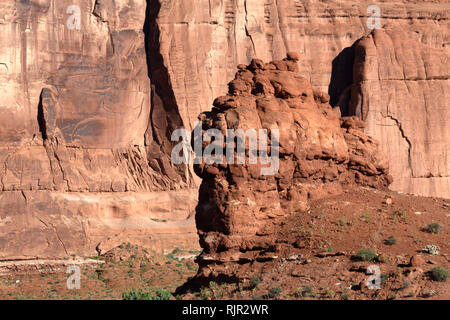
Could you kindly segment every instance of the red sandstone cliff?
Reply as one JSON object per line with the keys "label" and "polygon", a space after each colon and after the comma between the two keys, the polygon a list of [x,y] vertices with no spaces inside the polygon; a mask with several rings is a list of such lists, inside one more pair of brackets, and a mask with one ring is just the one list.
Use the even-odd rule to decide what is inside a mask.
{"label": "red sandstone cliff", "polygon": [[[0,164],[0,258],[65,255],[73,253],[87,254],[129,239],[160,249],[195,246],[197,241],[193,217],[198,185],[190,168],[173,166],[170,160],[170,132],[180,127],[191,128],[199,113],[208,109],[215,97],[225,94],[236,65],[249,63],[256,55],[268,61],[283,58],[288,50],[301,52],[300,73],[314,88],[329,92],[332,106],[351,99],[343,93],[350,85],[360,91],[351,97],[361,97],[362,104],[350,104],[366,110],[366,133],[381,141],[395,179],[392,187],[397,190],[427,195],[449,196],[448,125],[449,117],[446,106],[448,87],[448,1],[380,1],[382,25],[387,29],[394,27],[402,32],[375,33],[351,48],[355,41],[369,33],[366,25],[368,1],[236,1],[122,0],[118,1],[80,0],[79,29],[68,28],[75,11],[67,11],[74,2],[50,0],[2,0],[0,7]],[[361,65],[361,51],[378,52],[370,57],[368,66],[352,77],[353,65]],[[387,69],[386,78],[376,78],[375,63]],[[407,72],[396,74],[402,69],[413,70],[419,79]],[[357,76],[366,74],[370,77],[363,81]],[[408,56],[397,60],[391,58],[402,54]],[[380,109],[386,117],[379,119]],[[389,88],[389,97],[383,94]]]}

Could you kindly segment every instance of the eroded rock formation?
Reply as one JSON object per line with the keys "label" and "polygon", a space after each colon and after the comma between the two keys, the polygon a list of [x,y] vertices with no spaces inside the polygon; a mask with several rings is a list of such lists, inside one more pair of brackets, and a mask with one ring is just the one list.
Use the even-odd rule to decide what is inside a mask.
{"label": "eroded rock formation", "polygon": [[[191,129],[198,114],[209,107],[214,98],[224,94],[237,64],[248,64],[256,55],[268,61],[283,58],[289,50],[301,52],[300,74],[312,83],[312,88],[330,92],[330,104],[335,107],[343,90],[353,83],[352,71],[355,54],[351,47],[357,39],[369,33],[366,23],[370,1],[231,0],[117,0],[113,1],[97,0],[5,0],[0,2],[0,220],[0,258],[66,255],[74,253],[91,254],[108,243],[135,239],[156,249],[195,245],[197,241],[193,218],[197,189],[193,174],[187,166],[173,166],[170,157],[172,131],[181,127]],[[450,174],[442,156],[448,131],[436,124],[436,117],[427,113],[426,124],[414,122],[424,132],[429,128],[441,128],[441,140],[436,140],[436,134],[414,138],[402,117],[411,111],[403,110],[391,115],[398,120],[411,143],[424,143],[423,146],[408,148],[391,120],[384,120],[391,127],[377,126],[369,115],[366,123],[368,132],[383,141],[385,136],[398,137],[389,141],[388,156],[396,179],[395,190],[445,196],[445,178]],[[396,26],[423,45],[422,54],[433,55],[437,48],[449,55],[448,1],[380,1],[382,26]],[[423,104],[436,111],[435,95],[444,81],[425,81],[429,89],[423,96]],[[407,150],[418,159],[417,153],[431,151],[422,168],[415,159],[411,167],[404,165]],[[367,98],[369,110],[379,100]],[[387,61],[380,50],[378,59],[382,65]],[[432,66],[436,63],[436,59],[428,59]]]}
{"label": "eroded rock formation", "polygon": [[[247,142],[246,164],[208,163],[204,162],[195,166],[196,172],[203,180],[201,185],[196,220],[201,245],[204,250],[198,260],[200,267],[199,278],[210,278],[235,279],[234,268],[229,268],[228,263],[241,263],[271,259],[276,249],[276,240],[268,231],[273,224],[290,214],[308,209],[308,200],[321,198],[341,193],[343,189],[358,185],[384,189],[393,181],[389,175],[387,158],[379,149],[378,143],[363,132],[365,124],[356,117],[339,118],[339,110],[330,106],[328,95],[313,89],[308,80],[298,74],[298,54],[290,53],[286,59],[269,63],[254,58],[248,66],[240,66],[234,80],[230,82],[228,95],[215,99],[213,110],[201,114],[202,130],[218,129],[225,136],[229,133],[228,129],[267,129],[272,140],[274,130],[279,130],[279,170],[273,175],[262,175],[260,170],[264,163],[249,164],[249,145]],[[204,141],[204,150],[209,146]],[[221,147],[226,149],[226,141]]]}

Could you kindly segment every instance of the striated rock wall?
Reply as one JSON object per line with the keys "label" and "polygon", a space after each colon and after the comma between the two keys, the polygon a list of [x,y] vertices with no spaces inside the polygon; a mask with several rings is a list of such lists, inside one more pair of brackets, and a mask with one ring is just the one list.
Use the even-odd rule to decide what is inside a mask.
{"label": "striated rock wall", "polygon": [[[267,61],[284,58],[289,50],[301,52],[300,74],[311,83],[313,88],[329,92],[331,105],[349,105],[349,96],[341,93],[353,84],[354,42],[369,32],[366,23],[370,1],[230,0],[113,0],[0,0],[0,168],[0,258],[13,256],[62,255],[69,253],[92,253],[100,242],[121,233],[125,241],[140,231],[138,225],[116,222],[109,212],[120,212],[120,219],[142,218],[148,234],[155,234],[150,244],[158,249],[176,246],[182,237],[182,245],[194,246],[197,241],[192,216],[198,185],[190,167],[172,165],[169,156],[173,145],[169,138],[174,129],[185,127],[190,130],[199,113],[208,109],[214,98],[228,92],[227,83],[233,78],[235,65],[248,62],[257,55]],[[446,195],[445,180],[430,182],[448,176],[448,166],[442,163],[446,158],[441,156],[448,129],[435,125],[436,117],[427,115],[427,124],[415,122],[424,132],[429,128],[441,128],[441,141],[435,135],[409,140],[425,145],[408,149],[413,153],[432,150],[422,169],[404,167],[405,139],[389,140],[388,156],[396,179],[394,189],[428,195]],[[422,52],[433,55],[436,48],[449,55],[448,1],[407,1],[379,1],[382,25],[398,27],[425,46]],[[429,81],[430,94],[424,94],[424,102],[432,111],[441,108],[443,103],[433,100],[443,81]],[[376,125],[368,115],[367,130],[384,143],[392,129],[374,130]],[[85,236],[71,242],[70,233],[59,230],[83,230]],[[40,239],[53,239],[57,234],[61,241],[35,241],[37,233]],[[55,221],[53,228],[44,219],[49,213]],[[131,208],[122,199],[135,199]],[[153,197],[167,191],[169,198]],[[368,99],[369,106],[378,102],[374,99]],[[165,224],[150,219],[168,220]],[[380,55],[380,63],[388,61]],[[429,59],[433,66],[437,59]]]}
{"label": "striated rock wall", "polygon": [[[448,57],[450,40],[449,25],[450,5],[449,1],[362,1],[238,0],[199,0],[193,1],[162,0],[156,1],[160,6],[157,22],[160,32],[161,55],[170,75],[171,83],[181,115],[192,124],[200,112],[206,110],[214,98],[227,92],[227,83],[233,78],[234,66],[242,63],[247,64],[256,56],[266,61],[283,58],[289,50],[301,53],[300,74],[310,81],[314,88],[329,93],[331,106],[349,103],[340,101],[341,94],[353,83],[354,45],[357,40],[369,33],[367,21],[370,14],[367,10],[370,5],[377,4],[381,11],[380,23],[383,28],[395,27],[403,32],[395,37],[406,43],[406,37],[420,43],[424,55],[431,56],[440,48]],[[441,128],[439,137],[431,139],[412,139],[412,158],[421,158],[426,150],[430,150],[427,157],[436,159],[432,165],[425,158],[423,168],[412,173],[410,168],[398,159],[408,157],[404,139],[385,139],[393,133],[387,126],[385,131],[373,117],[367,118],[367,133],[381,141],[388,155],[395,181],[391,188],[395,190],[429,196],[449,197],[448,162],[444,163],[445,155],[435,158],[435,154],[448,154],[448,129],[442,128],[443,123],[448,122],[448,115],[443,119],[438,119],[445,97],[442,81],[427,81],[426,85],[433,94],[425,94],[420,100],[414,90],[403,94],[402,103],[414,105],[411,109],[404,107],[402,113],[406,112],[416,119],[414,126],[425,132],[431,127]],[[378,53],[380,65],[388,65],[395,60],[388,50],[380,49]],[[438,70],[441,66],[448,71],[448,64],[444,65],[432,56],[428,61],[427,69]],[[377,99],[366,100],[366,105],[377,110]],[[421,60],[410,60],[419,66],[424,64]],[[425,116],[421,117],[416,111],[418,107]]]}
{"label": "striated rock wall", "polygon": [[[352,186],[358,185],[384,189],[393,181],[388,174],[387,157],[379,150],[378,143],[363,133],[364,123],[356,117],[338,118],[339,111],[335,112],[329,104],[329,96],[312,88],[311,84],[297,73],[296,54],[289,54],[287,59],[266,64],[255,58],[248,67],[242,66],[229,86],[229,95],[215,99],[213,110],[200,115],[203,133],[216,128],[226,137],[231,134],[229,130],[266,129],[272,143],[274,138],[279,140],[279,169],[272,175],[261,175],[261,168],[267,166],[263,163],[250,163],[250,155],[256,150],[250,149],[250,142],[246,141],[246,160],[244,164],[210,163],[206,160],[195,166],[196,172],[202,179],[196,217],[196,223],[203,251],[199,258],[199,278],[231,280],[238,278],[227,263],[242,263],[270,259],[276,245],[276,239],[268,231],[272,225],[280,222],[280,218],[308,209],[308,201],[338,194]],[[214,140],[217,150],[227,149],[227,141]],[[211,147],[206,140],[203,144],[204,153]],[[236,155],[238,143],[235,139],[232,145]],[[274,137],[274,130],[279,130],[279,138]],[[271,142],[270,154],[274,153],[274,146]],[[258,148],[258,153],[265,152],[264,148]]]}
{"label": "striated rock wall", "polygon": [[176,247],[195,248],[197,241],[193,218],[197,192],[188,167],[172,167],[169,156],[171,148],[166,134],[171,130],[168,121],[182,127],[182,119],[174,113],[161,114],[154,92],[160,90],[149,76],[150,72],[160,79],[157,63],[148,64],[151,47],[146,45],[150,32],[144,33],[144,27],[150,24],[145,0],[110,1],[96,0],[65,1],[47,0],[18,1],[0,1],[0,164],[0,259],[61,256],[71,254],[88,254],[122,241],[136,241],[159,250],[170,250]]}
{"label": "striated rock wall", "polygon": [[367,123],[366,132],[380,141],[381,147],[389,156],[391,173],[394,178],[393,189],[424,196],[450,197],[450,110],[448,106],[450,99],[450,56],[446,50],[431,48],[410,37],[409,33],[397,28],[390,28],[375,31],[360,40],[355,46],[355,58],[353,83],[347,93],[349,97],[341,99],[348,102],[348,112],[362,117]]}

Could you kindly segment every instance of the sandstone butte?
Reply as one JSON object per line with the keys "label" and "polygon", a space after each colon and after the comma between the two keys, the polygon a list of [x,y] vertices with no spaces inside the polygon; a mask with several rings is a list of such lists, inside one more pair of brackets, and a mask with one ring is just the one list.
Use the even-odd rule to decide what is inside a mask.
{"label": "sandstone butte", "polygon": [[[357,185],[384,190],[393,181],[388,172],[388,160],[375,141],[364,133],[365,123],[356,117],[340,117],[340,109],[330,107],[328,94],[313,89],[308,80],[298,74],[298,54],[288,52],[288,59],[267,63],[254,58],[248,67],[241,66],[234,79],[230,82],[228,95],[216,99],[212,110],[200,115],[203,130],[219,129],[225,137],[228,129],[243,128],[267,129],[271,140],[273,130],[279,130],[279,169],[276,175],[261,175],[261,163],[250,164],[248,158],[245,164],[194,164],[195,171],[202,179],[196,217],[196,222],[203,251],[199,258],[199,278],[231,280],[238,279],[229,263],[242,263],[270,259],[276,252],[277,240],[269,231],[273,225],[277,224],[288,215],[307,211],[309,199],[318,199],[340,194],[342,190]],[[247,144],[247,159],[250,151]],[[221,147],[226,148],[224,141]]]}
{"label": "sandstone butte", "polygon": [[[74,1],[62,0],[1,0],[0,5],[0,186],[0,259],[13,259],[64,256],[72,254],[87,255],[105,251],[125,241],[130,241],[162,251],[199,246],[194,219],[200,181],[189,166],[174,166],[171,162],[171,132],[181,126],[191,130],[199,113],[210,109],[211,101],[227,92],[227,83],[233,78],[236,64],[248,64],[256,56],[265,61],[280,61],[289,52],[300,52],[299,75],[304,79],[296,90],[308,90],[309,106],[319,118],[320,112],[314,109],[314,92],[329,92],[331,107],[339,107],[342,116],[347,116],[348,133],[335,122],[328,130],[340,137],[331,150],[342,150],[330,162],[343,170],[337,163],[350,154],[342,151],[356,133],[365,139],[366,153],[379,159],[376,144],[364,134],[380,142],[379,148],[386,154],[393,180],[390,189],[426,196],[450,197],[449,166],[449,112],[446,104],[449,99],[449,3],[445,1],[380,1],[382,29],[371,32],[367,27],[369,1],[343,1],[257,0],[188,1],[174,0],[83,0],[75,1],[80,8],[79,28],[68,28],[68,20],[73,18],[74,11],[67,11]],[[384,174],[368,176],[360,172],[357,178],[372,184],[385,184]],[[338,186],[343,173],[355,170],[347,166],[331,184]],[[318,109],[331,114],[324,95]],[[372,159],[360,167],[374,171]],[[334,175],[336,167],[330,167],[330,177]],[[386,162],[378,171],[387,168]]]}

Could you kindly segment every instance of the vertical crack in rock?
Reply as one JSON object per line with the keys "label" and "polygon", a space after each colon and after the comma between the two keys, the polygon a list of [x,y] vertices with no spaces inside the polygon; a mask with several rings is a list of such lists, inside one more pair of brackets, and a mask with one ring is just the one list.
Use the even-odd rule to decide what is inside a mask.
{"label": "vertical crack in rock", "polygon": [[103,16],[102,11],[101,13],[103,4],[100,3],[99,0],[95,0],[94,2],[92,14],[93,15],[103,23],[106,23],[107,28],[112,52],[111,51],[111,55],[115,55],[116,50],[115,48],[115,44],[113,36],[113,32],[112,32],[109,20],[105,17]]}
{"label": "vertical crack in rock", "polygon": [[43,140],[47,140],[48,138],[46,124],[44,113],[44,109],[43,102],[42,102],[44,90],[42,90],[39,99],[38,110],[37,119],[39,127],[39,130],[41,134]]}
{"label": "vertical crack in rock", "polygon": [[169,158],[174,144],[171,140],[171,135],[173,131],[185,127],[179,110],[177,101],[172,86],[169,73],[160,50],[160,31],[157,19],[161,6],[160,0],[147,0],[146,16],[144,27],[146,53],[148,70],[148,74],[151,81],[151,109],[149,123],[145,137],[145,144],[147,148],[148,157],[150,166],[155,170],[166,175],[171,179],[178,182],[188,176],[185,171],[189,169],[182,166],[173,167]]}
{"label": "vertical crack in rock", "polygon": [[391,115],[385,115],[381,113],[382,116],[386,118],[388,118],[394,121],[399,130],[400,133],[403,139],[407,142],[408,146],[408,165],[411,171],[411,177],[414,177],[414,172],[412,164],[412,153],[411,155],[412,144],[410,140],[406,135],[402,126],[402,125],[399,120],[394,117]]}
{"label": "vertical crack in rock", "polygon": [[355,57],[355,48],[358,42],[357,40],[351,47],[348,47],[341,51],[337,57],[332,61],[332,70],[328,93],[330,96],[330,105],[333,107],[337,106],[340,108],[342,116],[351,116],[349,108],[349,104],[351,97],[351,87],[353,83],[353,69]]}
{"label": "vertical crack in rock", "polygon": [[246,23],[245,24],[245,29],[247,37],[248,37],[252,44],[253,51],[256,56],[257,52],[256,54],[256,47],[253,38],[248,29],[248,13],[247,0],[244,0],[245,19]]}
{"label": "vertical crack in rock", "polygon": [[[59,142],[58,140],[59,132],[56,125],[56,121],[58,105],[56,94],[49,88],[43,88],[39,99],[37,119],[39,127],[39,130],[42,136],[44,146],[48,157],[53,179],[54,186],[58,189],[70,190],[69,180],[67,178],[60,157],[57,152]],[[65,186],[63,187],[57,183],[58,176]]]}

